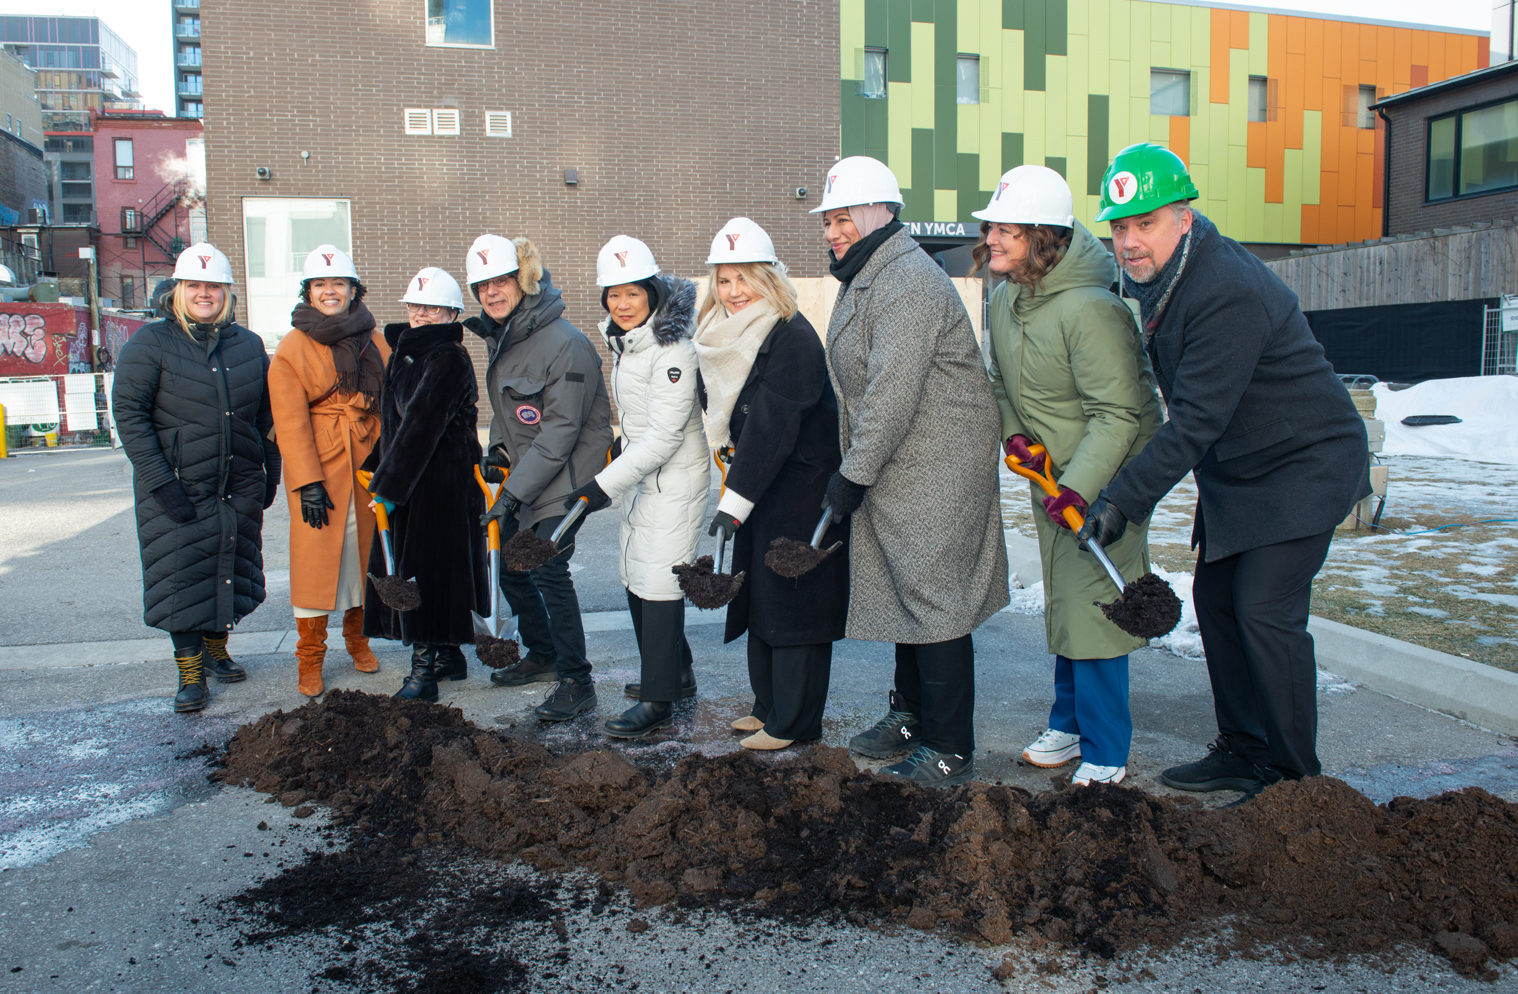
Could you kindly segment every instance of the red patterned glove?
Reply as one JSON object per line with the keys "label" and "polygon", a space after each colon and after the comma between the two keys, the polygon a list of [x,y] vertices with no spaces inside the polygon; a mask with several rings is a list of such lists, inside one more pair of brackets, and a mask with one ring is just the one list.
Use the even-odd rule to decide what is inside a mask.
{"label": "red patterned glove", "polygon": [[1042,500],[1044,508],[1056,525],[1066,528],[1070,527],[1062,513],[1065,508],[1074,507],[1084,516],[1087,510],[1087,504],[1078,493],[1072,489],[1061,486],[1059,496],[1045,496]]}
{"label": "red patterned glove", "polygon": [[1030,452],[1030,439],[1026,436],[1019,434],[1014,434],[1005,443],[1006,454],[1015,458],[1026,468],[1035,472],[1043,472],[1046,454],[1041,453],[1036,456]]}

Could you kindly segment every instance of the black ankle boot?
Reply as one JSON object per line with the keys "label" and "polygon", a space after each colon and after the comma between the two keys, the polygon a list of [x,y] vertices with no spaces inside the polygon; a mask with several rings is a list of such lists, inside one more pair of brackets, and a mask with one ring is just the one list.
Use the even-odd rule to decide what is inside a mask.
{"label": "black ankle boot", "polygon": [[402,687],[393,697],[405,699],[418,699],[435,703],[438,699],[437,679],[438,659],[438,646],[417,643],[413,649],[412,668]]}
{"label": "black ankle boot", "polygon": [[203,661],[205,670],[209,676],[221,683],[232,683],[244,681],[247,676],[246,670],[234,661],[227,652],[228,635],[204,635],[204,646]]}
{"label": "black ankle boot", "polygon": [[436,679],[440,681],[444,679],[458,681],[467,679],[467,659],[459,646],[449,645],[436,646],[438,666]]}
{"label": "black ankle boot", "polygon": [[[681,687],[681,698],[686,699],[696,696],[697,692],[696,678],[692,669],[687,669],[682,672]],[[624,692],[626,696],[634,700],[641,700],[641,680],[624,684]]]}
{"label": "black ankle boot", "polygon": [[209,697],[202,652],[197,651],[175,650],[175,662],[179,672],[179,686],[174,702],[174,710],[181,713],[201,710],[208,704]]}
{"label": "black ankle boot", "polygon": [[671,702],[641,702],[617,717],[606,722],[604,728],[608,735],[620,738],[633,738],[642,736],[673,724],[673,710]]}

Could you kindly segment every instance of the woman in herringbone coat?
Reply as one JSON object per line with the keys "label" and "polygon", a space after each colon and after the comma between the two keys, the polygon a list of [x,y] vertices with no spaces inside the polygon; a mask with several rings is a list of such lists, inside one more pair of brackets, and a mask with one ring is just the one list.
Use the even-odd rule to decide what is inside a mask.
{"label": "woman in herringbone coat", "polygon": [[896,684],[886,718],[849,742],[854,751],[881,759],[917,747],[907,759],[885,770],[935,787],[960,783],[973,776],[974,629],[1008,603],[1007,558],[1000,513],[998,471],[1000,414],[967,313],[954,285],[894,218],[902,202],[896,180],[885,165],[867,157],[850,157],[831,169],[820,211],[840,288],[826,336],[829,371],[839,401],[842,465],[829,484],[825,501],[839,515],[851,514],[849,638],[896,642]]}

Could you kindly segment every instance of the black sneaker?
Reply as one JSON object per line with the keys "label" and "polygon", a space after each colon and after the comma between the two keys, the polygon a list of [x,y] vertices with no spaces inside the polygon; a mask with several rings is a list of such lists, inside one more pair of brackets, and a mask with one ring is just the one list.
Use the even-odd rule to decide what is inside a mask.
{"label": "black sneaker", "polygon": [[886,716],[869,729],[851,738],[849,742],[849,750],[873,758],[889,758],[908,751],[921,736],[920,716],[901,710],[901,697],[893,691],[889,695],[890,709]]}
{"label": "black sneaker", "polygon": [[1261,769],[1244,757],[1231,749],[1225,737],[1221,736],[1208,746],[1208,754],[1198,761],[1164,770],[1157,778],[1161,783],[1174,789],[1199,792],[1230,790],[1256,792],[1264,786]]}
{"label": "black sneaker", "polygon": [[535,683],[554,682],[558,680],[556,663],[540,664],[534,654],[530,653],[515,665],[495,670],[490,675],[491,683],[498,686],[519,686]]}
{"label": "black sneaker", "polygon": [[235,662],[227,651],[228,636],[204,636],[203,666],[206,674],[221,683],[232,683],[244,681],[247,676],[245,669]]}
{"label": "black sneaker", "polygon": [[572,681],[564,680],[558,682],[555,688],[548,694],[543,703],[534,709],[534,715],[539,719],[545,721],[562,721],[570,719],[597,706],[597,698],[593,683],[579,684]]}
{"label": "black sneaker", "polygon": [[963,783],[971,779],[975,773],[973,758],[949,753],[939,752],[925,746],[919,746],[905,761],[881,769],[883,774],[900,777],[930,787],[945,788]]}

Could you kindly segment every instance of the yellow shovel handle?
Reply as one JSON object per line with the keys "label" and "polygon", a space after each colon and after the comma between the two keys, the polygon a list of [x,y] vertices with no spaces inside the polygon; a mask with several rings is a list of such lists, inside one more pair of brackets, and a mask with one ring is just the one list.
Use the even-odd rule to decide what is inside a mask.
{"label": "yellow shovel handle", "polygon": [[[376,501],[373,509],[376,519],[377,527],[382,531],[389,531],[388,515],[383,504]],[[363,491],[374,497],[370,488],[373,473],[360,469],[355,475]]]}
{"label": "yellow shovel handle", "polygon": [[[509,470],[503,470],[503,481],[495,489],[484,479],[480,468],[477,464],[473,469],[474,478],[485,495],[487,510],[494,503],[499,492],[499,488],[504,486],[505,478],[509,476]],[[487,547],[489,551],[497,551],[501,548],[500,525],[499,519],[490,518],[487,528]]]}
{"label": "yellow shovel handle", "polygon": [[[1045,454],[1044,472],[1040,473],[1024,466],[1015,456],[1008,454],[1005,458],[1005,462],[1009,469],[1018,475],[1038,483],[1048,495],[1058,497],[1059,487],[1052,478],[1050,464],[1046,448],[1041,444],[1036,444],[1030,447],[1030,454],[1034,456]],[[1073,531],[1078,531],[1084,525],[1084,518],[1075,507],[1067,507],[1061,512]]]}

